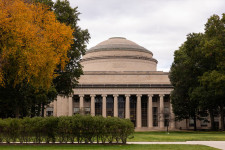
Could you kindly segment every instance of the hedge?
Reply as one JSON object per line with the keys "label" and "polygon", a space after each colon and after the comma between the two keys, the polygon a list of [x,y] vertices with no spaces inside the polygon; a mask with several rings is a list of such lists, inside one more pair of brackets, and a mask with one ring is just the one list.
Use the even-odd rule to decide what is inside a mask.
{"label": "hedge", "polygon": [[0,143],[5,142],[10,143],[15,142],[26,143],[30,142],[37,143],[45,142],[47,143],[51,142],[53,143],[57,142],[64,143],[71,142],[69,143],[74,143],[75,141],[79,143],[92,143],[95,141],[98,143],[106,143],[106,142],[110,143],[114,142],[119,143],[126,143],[128,138],[134,131],[134,125],[130,120],[126,119],[122,119],[115,117],[109,117],[105,118],[101,116],[79,115],[75,115],[73,116],[51,117],[46,117],[44,118],[40,117],[17,119],[7,118],[9,119],[0,119]]}

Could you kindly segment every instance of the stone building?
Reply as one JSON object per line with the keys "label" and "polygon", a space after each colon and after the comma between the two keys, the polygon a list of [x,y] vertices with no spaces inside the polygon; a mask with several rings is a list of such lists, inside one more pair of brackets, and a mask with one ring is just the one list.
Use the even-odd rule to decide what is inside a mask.
{"label": "stone building", "polygon": [[70,116],[77,113],[81,113],[94,115],[101,115],[105,117],[110,116],[125,118],[129,118],[134,124],[137,130],[164,130],[168,125],[170,129],[188,128],[185,121],[175,123],[174,116],[170,102],[170,93],[173,89],[173,88],[168,77],[168,72],[157,71],[157,60],[153,56],[152,52],[127,39],[120,37],[113,37],[96,45],[87,51],[81,62],[84,73],[79,80],[79,85],[74,90],[74,95],[70,97],[64,97],[58,96],[56,101],[50,105],[51,107],[47,108],[47,115],[53,113],[54,116]]}

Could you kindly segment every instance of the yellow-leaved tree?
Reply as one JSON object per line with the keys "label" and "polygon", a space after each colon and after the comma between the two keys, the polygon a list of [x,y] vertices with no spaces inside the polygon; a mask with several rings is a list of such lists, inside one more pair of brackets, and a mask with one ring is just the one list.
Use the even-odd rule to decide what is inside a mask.
{"label": "yellow-leaved tree", "polygon": [[48,8],[42,4],[38,3],[29,3],[24,0],[0,0],[0,84],[4,86],[6,84],[12,84],[15,86],[23,82],[27,82],[35,87],[49,88],[51,84],[54,77],[58,75],[54,71],[59,65],[63,68],[68,60],[67,53],[71,45],[73,36],[72,37],[73,30],[68,26],[57,21],[54,12],[48,10]]}

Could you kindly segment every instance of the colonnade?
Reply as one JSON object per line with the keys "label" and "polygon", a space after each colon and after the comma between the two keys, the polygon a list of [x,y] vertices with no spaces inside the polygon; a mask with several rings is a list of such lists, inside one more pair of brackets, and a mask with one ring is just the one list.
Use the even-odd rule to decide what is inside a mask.
{"label": "colonnade", "polygon": [[[148,95],[147,108],[147,127],[151,129],[152,127],[153,129],[153,113],[152,115],[153,109],[153,95],[151,94]],[[137,128],[141,128],[142,127],[142,123],[141,102],[141,97],[144,95],[138,94],[136,96],[137,100],[136,105],[136,126]],[[162,129],[165,127],[164,124],[164,94],[159,94],[159,118],[159,128]],[[126,94],[125,95],[125,118],[130,119],[130,96],[132,95]],[[104,117],[108,116],[106,114],[106,103],[107,95],[103,94],[101,95],[102,99],[102,116]],[[169,111],[170,109],[170,127],[171,129],[175,129],[175,117],[173,112],[172,111],[172,106],[170,103],[169,107],[170,105]],[[90,114],[93,116],[95,116],[95,99],[96,95],[92,94],[90,95],[91,99],[91,105]],[[120,95],[115,94],[113,95],[114,99],[114,117],[118,117],[118,96]],[[73,115],[73,99],[71,96],[69,99],[69,114],[70,116]],[[79,106],[81,110],[84,106],[84,95],[82,94],[79,95]]]}

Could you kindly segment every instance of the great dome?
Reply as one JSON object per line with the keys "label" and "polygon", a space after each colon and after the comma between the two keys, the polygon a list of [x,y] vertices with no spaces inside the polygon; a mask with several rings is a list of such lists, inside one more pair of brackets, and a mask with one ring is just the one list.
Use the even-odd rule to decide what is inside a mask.
{"label": "great dome", "polygon": [[83,70],[86,71],[156,71],[157,60],[151,57],[153,56],[152,52],[137,44],[136,43],[126,39],[127,38],[119,37],[113,37],[106,40],[89,49],[82,59]]}

